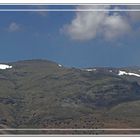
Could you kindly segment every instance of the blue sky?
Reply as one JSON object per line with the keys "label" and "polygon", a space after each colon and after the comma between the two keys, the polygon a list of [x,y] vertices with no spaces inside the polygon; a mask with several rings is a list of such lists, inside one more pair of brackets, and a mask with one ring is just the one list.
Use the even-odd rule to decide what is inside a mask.
{"label": "blue sky", "polygon": [[[20,60],[33,59],[48,59],[57,62],[66,66],[75,67],[81,67],[104,66],[114,67],[129,66],[140,66],[140,28],[140,12],[111,12],[107,13],[103,12],[78,12],[74,11],[70,12],[49,12],[2,12],[1,10],[0,15],[0,62],[8,62]],[[56,6],[54,7],[50,6],[45,7],[31,6],[22,6],[21,8],[76,8],[73,6],[59,6],[61,7]],[[106,9],[111,7],[92,7],[88,6],[86,7],[80,6],[77,8],[84,8],[88,9],[92,8],[96,8]],[[3,7],[1,6],[0,8],[18,8],[18,6],[8,7],[7,6]]]}

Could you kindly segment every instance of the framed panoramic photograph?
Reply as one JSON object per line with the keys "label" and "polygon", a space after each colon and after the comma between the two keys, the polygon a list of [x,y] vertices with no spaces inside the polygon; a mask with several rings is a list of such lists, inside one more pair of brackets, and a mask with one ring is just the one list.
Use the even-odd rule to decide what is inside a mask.
{"label": "framed panoramic photograph", "polygon": [[136,135],[140,135],[140,4],[71,4],[47,4],[4,4],[0,5],[0,93],[0,136],[18,135],[57,136],[103,136]]}

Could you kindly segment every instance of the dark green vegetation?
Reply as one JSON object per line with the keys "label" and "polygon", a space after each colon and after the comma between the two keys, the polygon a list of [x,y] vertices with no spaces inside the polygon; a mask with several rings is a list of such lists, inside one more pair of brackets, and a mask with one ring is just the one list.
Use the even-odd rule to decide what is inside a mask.
{"label": "dark green vegetation", "polygon": [[[119,76],[117,72],[121,69],[113,68],[97,68],[93,71],[89,71],[73,68],[60,67],[57,63],[52,62],[43,60],[29,60],[27,61],[22,61],[10,63],[13,67],[12,69],[0,70],[0,127],[3,128],[140,128],[140,78],[135,76]],[[65,131],[64,133],[80,133],[84,134],[86,133],[90,134],[107,133],[104,131],[89,131],[85,132],[83,131],[79,132],[75,131]],[[122,68],[122,70],[130,71],[135,73],[140,74],[139,68]],[[45,131],[43,133],[54,133]],[[17,132],[8,132],[9,133],[19,133]],[[0,133],[8,133],[3,131]],[[37,133],[36,131],[31,133]],[[108,133],[114,133],[113,131]],[[126,133],[132,133],[131,131]]]}

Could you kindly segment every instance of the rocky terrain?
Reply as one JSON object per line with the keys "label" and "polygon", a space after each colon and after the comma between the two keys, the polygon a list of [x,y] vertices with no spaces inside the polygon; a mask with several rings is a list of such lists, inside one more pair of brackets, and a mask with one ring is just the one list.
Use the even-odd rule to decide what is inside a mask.
{"label": "rocky terrain", "polygon": [[[139,130],[109,130],[113,128],[120,129],[140,128],[140,67],[127,67],[121,68],[97,67],[80,69],[78,68],[71,68],[65,67],[60,64],[46,60],[27,60],[4,64],[8,66],[0,65],[0,124],[0,134],[139,134]],[[12,129],[20,129],[18,130],[10,130]],[[32,129],[30,130],[24,130],[26,129]]]}

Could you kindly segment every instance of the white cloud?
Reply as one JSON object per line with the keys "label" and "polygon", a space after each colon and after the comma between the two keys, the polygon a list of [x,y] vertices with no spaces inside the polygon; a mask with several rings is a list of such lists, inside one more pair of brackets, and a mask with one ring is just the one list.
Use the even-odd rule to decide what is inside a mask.
{"label": "white cloud", "polygon": [[65,30],[72,39],[85,40],[91,39],[96,37],[98,32],[99,27],[100,29],[101,23],[103,20],[105,16],[103,12],[101,12],[97,14],[97,12],[77,12],[76,14],[76,18],[72,20],[71,24],[67,25],[64,26],[64,32]]}
{"label": "white cloud", "polygon": [[128,23],[127,19],[126,19],[122,16],[115,14],[114,14],[110,16],[106,16],[106,17],[103,24],[104,28],[104,30],[102,30],[102,34],[103,34],[105,38],[110,40],[111,39],[119,38],[120,37],[127,34],[127,33],[131,31],[131,28],[129,24]]}
{"label": "white cloud", "polygon": [[19,26],[16,22],[12,22],[12,24],[11,22],[8,28],[8,31],[11,32],[15,32],[20,31],[21,27],[20,29],[20,24]]}
{"label": "white cloud", "polygon": [[[70,24],[64,25],[63,29],[62,30],[73,39],[78,40],[88,40],[93,39],[99,36],[100,37],[104,37],[104,38],[109,40],[116,39],[126,34],[130,31],[131,31],[131,27],[127,21],[128,20],[121,15],[122,14],[116,13],[110,14],[109,12],[103,11],[88,11],[84,12],[78,11],[77,10],[75,18],[72,20]],[[98,9],[106,9],[110,7],[108,6],[94,6],[93,8]],[[84,7],[85,8],[87,9],[91,9],[93,7],[89,6]],[[84,6],[81,6],[77,7],[81,9]]]}

